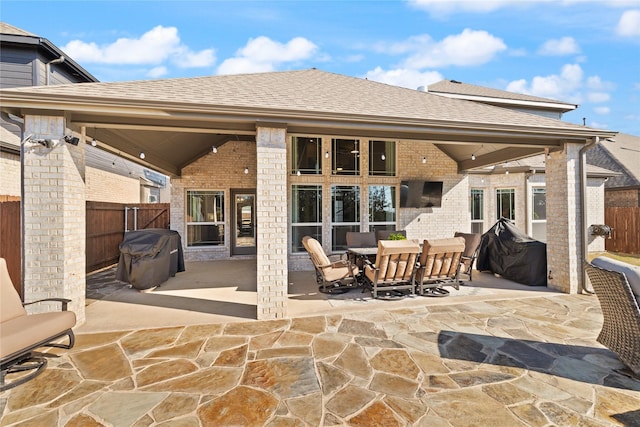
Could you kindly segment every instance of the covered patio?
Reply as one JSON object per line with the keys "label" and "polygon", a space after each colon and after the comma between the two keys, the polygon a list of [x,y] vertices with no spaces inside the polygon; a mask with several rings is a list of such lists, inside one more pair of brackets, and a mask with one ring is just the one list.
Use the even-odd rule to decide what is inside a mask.
{"label": "covered patio", "polygon": [[[579,293],[583,284],[582,264],[587,227],[584,210],[584,148],[600,139],[614,136],[614,132],[593,129],[548,118],[311,69],[298,71],[182,79],[2,89],[3,111],[24,119],[23,169],[24,207],[23,293],[28,301],[48,295],[70,298],[80,324],[85,321],[84,208],[84,146],[95,141],[99,147],[172,175],[171,228],[182,234],[187,260],[231,259],[245,254],[236,250],[234,227],[240,225],[229,206],[237,196],[255,198],[254,243],[257,319],[289,318],[289,271],[311,269],[306,256],[299,248],[293,216],[294,190],[309,186],[316,188],[323,216],[311,222],[329,252],[340,249],[336,230],[350,227],[368,229],[374,225],[368,214],[368,187],[375,185],[398,188],[404,179],[434,180],[444,184],[443,208],[398,208],[391,226],[409,230],[408,238],[447,238],[455,231],[470,231],[468,169],[507,162],[537,154],[547,154],[548,197],[548,253],[549,288],[568,293]],[[203,189],[214,201],[227,200],[224,220],[218,220],[214,211],[205,227],[222,237],[223,243],[214,247],[197,247],[203,239],[190,240],[189,229],[200,226],[189,213],[191,197]],[[331,208],[332,192],[349,186],[363,215],[345,225]],[[316,143],[315,168],[303,169],[292,156],[295,137]],[[374,168],[376,143],[394,148],[381,153],[396,159],[390,176]],[[335,160],[340,152],[357,160],[347,172]]]}

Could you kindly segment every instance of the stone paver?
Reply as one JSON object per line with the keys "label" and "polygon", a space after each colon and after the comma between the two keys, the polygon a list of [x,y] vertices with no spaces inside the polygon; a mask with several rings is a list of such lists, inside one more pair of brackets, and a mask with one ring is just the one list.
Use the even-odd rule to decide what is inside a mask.
{"label": "stone paver", "polygon": [[591,426],[640,425],[640,379],[632,377],[615,355],[594,341],[602,321],[597,300],[590,296],[557,294],[517,300],[493,300],[471,303],[386,309],[292,319],[78,334],[75,348],[50,359],[48,369],[36,379],[0,395],[1,426],[9,426],[285,426],[447,426],[492,425],[527,426],[580,425]]}

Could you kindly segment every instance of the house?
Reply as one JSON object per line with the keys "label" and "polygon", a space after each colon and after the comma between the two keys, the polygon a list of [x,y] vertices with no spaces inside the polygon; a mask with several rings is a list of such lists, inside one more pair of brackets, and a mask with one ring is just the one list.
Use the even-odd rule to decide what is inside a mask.
{"label": "house", "polygon": [[[0,87],[4,88],[75,83],[97,82],[97,79],[48,40],[0,21]],[[87,200],[122,203],[168,202],[170,197],[168,177],[95,147],[89,144],[86,148]],[[0,196],[20,197],[20,147],[22,122],[21,118],[11,117],[3,114],[0,120]]]}
{"label": "house", "polygon": [[[24,135],[33,135],[25,144],[24,169],[25,209],[25,290],[33,299],[43,290],[74,299],[80,320],[84,314],[84,261],[72,255],[84,251],[83,154],[96,133],[106,146],[172,177],[171,228],[181,233],[186,260],[222,259],[251,256],[257,260],[258,319],[286,317],[288,269],[312,268],[299,242],[303,235],[319,236],[326,251],[343,251],[346,231],[379,228],[405,229],[409,238],[449,237],[456,231],[471,231],[469,170],[512,162],[536,155],[546,156],[546,225],[548,264],[554,275],[547,286],[571,294],[581,290],[586,222],[582,215],[586,182],[583,173],[584,153],[589,145],[616,134],[504,108],[379,83],[313,69],[293,71],[115,83],[95,83],[1,89],[2,111],[24,119]],[[401,207],[402,182],[422,181],[441,189],[431,206]],[[72,131],[80,135],[79,145],[65,143],[40,150],[37,145]],[[39,258],[65,259],[56,274],[46,275],[33,252],[37,246]],[[28,212],[51,211],[56,221],[46,222],[47,238],[33,231],[32,224],[42,225],[42,217]],[[43,165],[55,165],[44,182],[36,173]],[[42,189],[52,185],[65,190],[56,198]]]}
{"label": "house", "polygon": [[617,176],[610,178],[605,184],[605,207],[640,207],[640,137],[622,133],[618,133],[614,139],[601,141],[597,146],[587,152],[587,162],[601,167],[619,172]]}
{"label": "house", "polygon": [[[482,233],[492,226],[499,218],[505,217],[515,222],[516,226],[535,239],[547,242],[546,183],[546,156],[543,154],[485,167],[469,168],[469,177],[471,208],[471,228],[473,232]],[[563,114],[576,109],[577,105],[566,103],[551,99],[516,93],[450,80],[442,80],[423,89],[431,93],[446,97],[471,101],[550,118],[561,119]],[[618,181],[618,168],[612,169],[609,164],[603,162],[597,163],[591,161],[593,153],[600,150],[601,145],[611,143],[604,139],[587,151],[585,204],[586,210],[586,225],[605,224],[603,200],[605,192],[605,183]],[[601,252],[605,250],[605,243],[602,237],[589,234],[587,251],[592,252]],[[472,156],[472,161],[482,154],[482,145]]]}

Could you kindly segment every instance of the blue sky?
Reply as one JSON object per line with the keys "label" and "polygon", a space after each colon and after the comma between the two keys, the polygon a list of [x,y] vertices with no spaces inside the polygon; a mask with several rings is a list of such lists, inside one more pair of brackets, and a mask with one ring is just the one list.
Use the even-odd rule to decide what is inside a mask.
{"label": "blue sky", "polygon": [[443,0],[371,1],[27,1],[1,0],[0,20],[48,39],[101,81],[117,81],[318,68],[323,70],[411,88],[428,85],[442,79],[453,79],[468,83],[555,99],[580,105],[576,111],[565,114],[564,120],[594,127],[640,135],[640,0],[598,1],[574,0],[515,0],[467,1]]}

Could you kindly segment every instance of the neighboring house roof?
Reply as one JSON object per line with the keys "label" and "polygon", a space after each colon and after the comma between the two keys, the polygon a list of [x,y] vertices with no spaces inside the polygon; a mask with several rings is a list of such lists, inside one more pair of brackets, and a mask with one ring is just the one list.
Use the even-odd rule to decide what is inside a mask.
{"label": "neighboring house roof", "polygon": [[57,58],[64,56],[65,60],[62,66],[68,67],[75,74],[79,81],[88,82],[96,82],[99,80],[69,57],[61,50],[47,39],[21,29],[4,22],[0,22],[0,42],[9,44],[26,45],[37,45],[46,52],[53,58]]}
{"label": "neighboring house roof", "polygon": [[426,87],[428,92],[445,96],[484,102],[496,105],[528,107],[555,110],[561,112],[565,112],[577,109],[577,105],[556,100],[512,92],[460,82],[455,80],[443,80]]}
{"label": "neighboring house roof", "polygon": [[587,161],[592,164],[619,172],[620,174],[607,181],[606,185],[606,189],[636,187],[640,187],[640,137],[622,133],[618,133],[613,140],[601,140],[598,145],[587,151]]}
{"label": "neighboring house roof", "polygon": [[[330,131],[335,134],[390,138],[400,138],[431,141],[459,163],[461,170],[470,166],[463,163],[473,145],[482,142],[486,151],[501,152],[485,160],[496,163],[505,158],[525,157],[540,152],[545,145],[559,149],[564,141],[571,140],[582,143],[597,136],[610,137],[615,133],[475,102],[449,98],[419,91],[313,69],[307,70],[155,80],[6,89],[1,90],[4,110],[18,114],[25,109],[65,112],[70,122],[85,126],[89,136],[102,123],[114,120],[122,124],[124,130],[100,129],[100,139],[119,152],[127,152],[134,160],[142,149],[164,173],[179,174],[180,169],[211,149],[211,145],[225,140],[215,140],[216,134],[222,138],[241,134],[250,135],[255,131],[256,123],[274,123],[286,126],[289,133]],[[174,131],[170,139],[160,133],[163,128]],[[507,145],[519,147],[517,151],[503,151]],[[174,129],[190,129],[181,136]]]}

